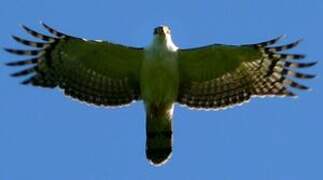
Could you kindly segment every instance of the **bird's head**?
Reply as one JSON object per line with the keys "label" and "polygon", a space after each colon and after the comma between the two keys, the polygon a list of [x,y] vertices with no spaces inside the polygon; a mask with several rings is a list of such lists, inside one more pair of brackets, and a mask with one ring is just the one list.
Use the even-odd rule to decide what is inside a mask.
{"label": "bird's head", "polygon": [[154,29],[154,33],[153,31],[154,37],[154,42],[157,44],[166,45],[168,48],[173,49],[177,49],[177,48],[173,42],[171,36],[171,31],[169,27],[164,25],[162,25],[155,28]]}
{"label": "bird's head", "polygon": [[155,28],[154,29],[154,38],[159,41],[164,42],[171,40],[171,32],[169,27],[167,26],[162,25],[160,26],[159,26]]}
{"label": "bird's head", "polygon": [[154,36],[164,37],[169,36],[170,36],[171,32],[169,27],[167,26],[161,25],[163,26],[159,26],[155,28],[154,29]]}

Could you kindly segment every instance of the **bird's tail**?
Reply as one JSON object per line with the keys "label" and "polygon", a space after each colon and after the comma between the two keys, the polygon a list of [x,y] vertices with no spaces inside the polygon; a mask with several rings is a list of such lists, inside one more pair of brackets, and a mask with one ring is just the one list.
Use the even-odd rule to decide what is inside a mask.
{"label": "bird's tail", "polygon": [[157,166],[163,164],[169,159],[172,152],[172,120],[173,106],[171,105],[169,106],[152,106],[146,107],[146,133],[147,137],[146,142],[146,155],[149,160],[152,164]]}

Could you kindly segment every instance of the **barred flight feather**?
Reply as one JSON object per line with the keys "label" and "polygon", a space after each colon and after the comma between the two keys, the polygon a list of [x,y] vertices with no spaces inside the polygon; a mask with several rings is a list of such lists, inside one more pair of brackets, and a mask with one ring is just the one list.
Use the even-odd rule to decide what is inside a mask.
{"label": "barred flight feather", "polygon": [[194,108],[207,110],[211,109],[218,110],[248,101],[251,97],[266,96],[297,96],[289,89],[292,88],[303,90],[308,90],[309,88],[290,79],[290,78],[307,79],[311,79],[315,77],[315,75],[301,73],[294,70],[313,66],[318,62],[301,63],[292,61],[302,59],[306,57],[301,54],[291,54],[279,53],[294,48],[302,41],[300,40],[286,45],[274,46],[283,36],[261,43],[248,45],[244,45],[241,47],[252,47],[263,53],[261,58],[242,63],[235,71],[227,73],[210,81],[198,82],[186,82],[186,84],[181,86],[178,101],[181,104]]}
{"label": "barred flight feather", "polygon": [[43,41],[52,42],[58,39],[53,37],[52,37],[42,34],[31,29],[24,25],[22,25],[22,27],[27,33],[36,38],[43,40]]}
{"label": "barred flight feather", "polygon": [[15,49],[5,48],[4,50],[8,52],[16,55],[29,56],[35,56],[40,55],[44,52],[41,50],[25,50]]}
{"label": "barred flight feather", "polygon": [[39,42],[35,42],[28,40],[26,40],[16,36],[12,35],[12,38],[16,41],[24,45],[33,47],[38,48],[45,48],[49,45],[46,43]]}
{"label": "barred flight feather", "polygon": [[119,79],[114,79],[107,77],[88,68],[79,63],[75,63],[69,64],[70,66],[63,65],[61,54],[65,52],[64,50],[60,50],[59,54],[56,53],[58,46],[64,46],[64,44],[71,40],[84,41],[79,38],[70,36],[55,30],[44,23],[41,23],[44,28],[55,37],[52,37],[38,32],[26,26],[22,25],[22,28],[29,34],[36,38],[43,40],[45,42],[36,42],[24,39],[16,36],[12,36],[14,40],[24,45],[40,49],[33,50],[23,50],[6,48],[5,50],[10,53],[17,55],[28,56],[37,56],[27,60],[23,60],[15,62],[5,63],[9,66],[15,66],[34,65],[34,66],[12,74],[15,77],[30,75],[33,75],[21,83],[25,85],[32,84],[30,85],[50,88],[59,87],[64,90],[66,96],[70,96],[84,102],[91,104],[102,106],[118,106],[127,104],[140,98],[138,87],[134,90],[129,83],[130,83],[127,78]]}
{"label": "barred flight feather", "polygon": [[5,64],[8,66],[21,66],[25,65],[36,64],[40,62],[40,58],[38,57],[30,59],[26,60],[23,60],[15,62],[11,62]]}

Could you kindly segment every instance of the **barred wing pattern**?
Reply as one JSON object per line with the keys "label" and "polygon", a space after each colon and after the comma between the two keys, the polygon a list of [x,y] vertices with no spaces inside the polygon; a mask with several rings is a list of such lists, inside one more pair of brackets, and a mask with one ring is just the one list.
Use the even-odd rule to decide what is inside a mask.
{"label": "barred wing pattern", "polygon": [[273,46],[282,38],[280,37],[272,40],[256,44],[236,46],[216,44],[198,48],[178,50],[180,77],[180,87],[177,102],[186,106],[199,109],[220,109],[243,103],[244,102],[255,96],[296,96],[290,89],[294,88],[307,91],[307,87],[296,82],[292,79],[310,79],[316,77],[313,75],[305,74],[294,71],[299,68],[311,67],[318,62],[301,63],[292,60],[302,59],[306,56],[297,54],[287,54],[280,52],[291,49],[298,45],[300,41],[281,46]]}
{"label": "barred wing pattern", "polygon": [[64,90],[65,94],[84,102],[102,106],[119,106],[127,104],[140,98],[139,74],[143,55],[143,48],[138,48],[128,47],[108,42],[96,41],[89,41],[67,35],[57,31],[42,22],[42,25],[54,36],[52,37],[39,33],[25,26],[22,26],[25,31],[36,38],[43,40],[43,42],[34,42],[15,36],[12,37],[19,43],[39,49],[33,50],[4,49],[12,54],[28,56],[34,56],[33,58],[21,61],[7,63],[8,66],[20,66],[30,65],[32,66],[19,72],[12,74],[12,76],[17,77],[31,75],[28,79],[24,80],[21,84],[29,84],[42,87],[50,88],[59,87]]}

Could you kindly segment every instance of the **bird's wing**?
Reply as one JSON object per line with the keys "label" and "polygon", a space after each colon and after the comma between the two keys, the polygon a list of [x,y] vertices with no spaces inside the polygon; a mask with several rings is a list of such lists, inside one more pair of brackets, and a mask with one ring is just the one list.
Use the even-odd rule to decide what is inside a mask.
{"label": "bird's wing", "polygon": [[7,51],[16,55],[33,56],[31,59],[15,62],[6,63],[10,66],[19,66],[30,65],[30,67],[11,75],[16,77],[25,76],[30,76],[21,84],[29,84],[42,87],[51,88],[58,87],[64,90],[65,94],[81,101],[96,105],[107,106],[118,106],[127,104],[140,98],[139,73],[143,57],[143,48],[128,47],[108,42],[96,41],[89,41],[67,35],[57,31],[45,24],[42,25],[54,36],[48,36],[37,32],[25,26],[22,27],[26,32],[35,37],[44,41],[42,42],[35,42],[27,40],[14,36],[15,41],[38,49],[28,50],[4,49]]}
{"label": "bird's wing", "polygon": [[257,44],[242,45],[238,46],[216,44],[198,48],[178,50],[178,54],[180,77],[180,84],[177,102],[192,108],[205,109],[215,109],[224,108],[247,101],[254,96],[296,96],[290,91],[290,87],[303,90],[309,89],[307,87],[296,82],[292,79],[309,79],[315,76],[294,71],[297,69],[313,66],[317,62],[304,63],[293,61],[303,59],[304,55],[281,53],[298,45],[299,41],[289,44],[281,46],[274,46],[281,37],[275,39]]}

